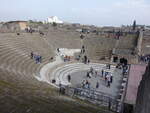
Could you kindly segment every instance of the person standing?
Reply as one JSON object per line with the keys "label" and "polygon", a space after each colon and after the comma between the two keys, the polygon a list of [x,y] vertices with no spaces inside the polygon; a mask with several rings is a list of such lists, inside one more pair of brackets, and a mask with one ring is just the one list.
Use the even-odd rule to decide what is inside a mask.
{"label": "person standing", "polygon": [[96,89],[100,88],[99,87],[99,82],[97,81],[96,85]]}
{"label": "person standing", "polygon": [[104,72],[103,68],[101,72],[102,76],[103,78]]}
{"label": "person standing", "polygon": [[111,76],[107,76],[107,87],[110,87],[110,82],[111,84],[110,80],[111,82],[110,77]]}
{"label": "person standing", "polygon": [[32,51],[31,53],[31,59],[35,58],[34,57],[34,55]]}
{"label": "person standing", "polygon": [[71,79],[71,76],[69,74],[68,76],[68,80],[70,83]]}
{"label": "person standing", "polygon": [[113,81],[113,76],[111,72],[110,77],[110,83],[114,82]]}

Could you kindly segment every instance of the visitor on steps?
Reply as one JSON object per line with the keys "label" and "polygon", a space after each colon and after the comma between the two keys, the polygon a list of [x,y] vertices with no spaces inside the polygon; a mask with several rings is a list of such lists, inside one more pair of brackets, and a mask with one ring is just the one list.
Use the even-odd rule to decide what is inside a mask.
{"label": "visitor on steps", "polygon": [[86,64],[88,59],[87,58],[86,54],[84,57],[84,63]]}
{"label": "visitor on steps", "polygon": [[37,55],[36,58],[36,63],[39,63],[39,55]]}
{"label": "visitor on steps", "polygon": [[89,58],[87,62],[88,62],[89,65],[90,61]]}
{"label": "visitor on steps", "polygon": [[53,57],[51,57],[50,60],[51,62],[53,59]]}
{"label": "visitor on steps", "polygon": [[32,60],[34,57],[34,53],[32,51],[30,55],[31,57]]}
{"label": "visitor on steps", "polygon": [[42,56],[39,56],[39,63],[42,63]]}
{"label": "visitor on steps", "polygon": [[57,50],[58,54],[60,51],[58,47]]}

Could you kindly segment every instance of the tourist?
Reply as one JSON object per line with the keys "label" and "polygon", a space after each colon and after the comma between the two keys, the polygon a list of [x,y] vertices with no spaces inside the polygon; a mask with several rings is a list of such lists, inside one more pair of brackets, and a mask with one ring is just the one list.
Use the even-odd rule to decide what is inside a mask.
{"label": "tourist", "polygon": [[66,62],[67,58],[67,54],[64,58],[64,62]]}
{"label": "tourist", "polygon": [[111,65],[109,63],[108,68],[109,69],[111,69]]}
{"label": "tourist", "polygon": [[87,79],[85,83],[85,88],[89,88],[88,89],[90,88],[90,84]]}
{"label": "tourist", "polygon": [[51,62],[53,59],[53,57],[51,57],[50,60]]}
{"label": "tourist", "polygon": [[108,74],[108,72],[105,72],[105,78]]}
{"label": "tourist", "polygon": [[34,53],[32,51],[31,53],[31,59],[35,58],[34,57]]}
{"label": "tourist", "polygon": [[104,72],[103,68],[101,72],[102,76],[103,78]]}
{"label": "tourist", "polygon": [[107,87],[110,87],[111,79],[110,81],[110,77],[111,76],[107,75]]}
{"label": "tourist", "polygon": [[104,77],[105,80],[105,84],[107,81],[107,75],[105,73],[105,79]]}
{"label": "tourist", "polygon": [[84,62],[86,65],[87,61],[87,56],[85,54],[84,58]]}
{"label": "tourist", "polygon": [[83,44],[82,49],[85,49],[84,45]]}
{"label": "tourist", "polygon": [[99,82],[97,81],[96,85],[96,89],[100,88],[99,87]]}
{"label": "tourist", "polygon": [[40,63],[40,57],[41,56],[37,55],[37,63]]}
{"label": "tourist", "polygon": [[109,64],[107,64],[106,67],[106,69],[110,69],[111,65]]}
{"label": "tourist", "polygon": [[71,80],[71,76],[69,74],[68,76],[68,82],[72,81]]}
{"label": "tourist", "polygon": [[85,88],[86,80],[83,80],[82,83],[82,87]]}
{"label": "tourist", "polygon": [[69,55],[68,57],[68,61],[70,61],[71,57]]}
{"label": "tourist", "polygon": [[63,84],[59,83],[59,94],[60,94],[62,90],[61,91],[62,87],[61,89],[62,85]]}
{"label": "tourist", "polygon": [[60,51],[58,47],[57,50],[58,54]]}
{"label": "tourist", "polygon": [[95,78],[98,76],[97,71],[95,71]]}
{"label": "tourist", "polygon": [[89,73],[88,71],[86,75],[88,79],[89,77],[90,79]]}
{"label": "tourist", "polygon": [[85,49],[83,49],[82,51],[83,55],[85,53]]}
{"label": "tourist", "polygon": [[110,77],[110,83],[114,82],[113,81],[113,76],[111,72]]}
{"label": "tourist", "polygon": [[90,73],[93,74],[94,69],[91,67],[90,69]]}
{"label": "tourist", "polygon": [[90,61],[89,58],[87,62],[88,62],[89,65]]}
{"label": "tourist", "polygon": [[39,63],[42,63],[42,56],[39,56]]}
{"label": "tourist", "polygon": [[90,88],[90,82],[86,81],[86,85],[89,90]]}
{"label": "tourist", "polygon": [[37,65],[38,62],[38,56],[36,55],[34,55],[34,58],[36,62]]}

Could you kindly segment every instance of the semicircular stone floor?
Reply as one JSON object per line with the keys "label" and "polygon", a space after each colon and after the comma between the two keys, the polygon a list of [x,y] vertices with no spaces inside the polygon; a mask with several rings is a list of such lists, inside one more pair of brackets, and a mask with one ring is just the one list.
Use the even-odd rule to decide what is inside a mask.
{"label": "semicircular stone floor", "polygon": [[[119,89],[119,85],[120,87],[122,77],[121,72],[121,70],[116,69],[115,66],[111,66],[111,69],[106,69],[106,65],[105,64],[93,63],[88,64],[78,63],[74,63],[70,64],[67,64],[62,66],[55,69],[50,73],[49,74],[49,78],[51,82],[54,78],[56,80],[55,85],[58,86],[59,86],[60,82],[63,85],[69,85],[73,87],[79,87],[84,79],[89,81],[91,85],[90,89],[98,91],[100,91],[109,95],[113,96],[117,96]],[[107,87],[104,79],[101,75],[101,71],[102,69],[108,72],[111,72],[113,76],[113,82],[110,87]],[[98,73],[97,76],[93,75],[90,79],[86,77],[87,70],[88,71],[89,71],[91,67]],[[72,76],[71,77],[71,81],[69,83],[68,79],[68,75]],[[96,83],[99,82],[99,88],[96,88]]]}

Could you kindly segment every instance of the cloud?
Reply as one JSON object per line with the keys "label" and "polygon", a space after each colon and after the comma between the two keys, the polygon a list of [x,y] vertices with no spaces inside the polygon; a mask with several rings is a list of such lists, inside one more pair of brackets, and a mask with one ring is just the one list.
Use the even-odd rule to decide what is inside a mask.
{"label": "cloud", "polygon": [[134,19],[138,20],[141,24],[144,23],[142,24],[146,23],[144,24],[149,24],[150,17],[149,13],[150,15],[150,4],[149,4],[144,0],[128,0],[124,2],[118,2],[114,4],[114,11],[115,11],[120,15],[122,16],[121,19],[124,18],[130,19]]}
{"label": "cloud", "polygon": [[116,1],[112,3],[110,3],[103,5],[99,4],[101,5],[98,7],[91,7],[73,8],[72,10],[72,14],[78,16],[78,18],[77,20],[83,23],[86,23],[98,25],[114,25],[119,26],[123,24],[125,25],[128,24],[132,24],[133,20],[137,20],[137,23],[140,24],[150,24],[150,4],[148,4],[146,0],[119,0],[121,1]]}

